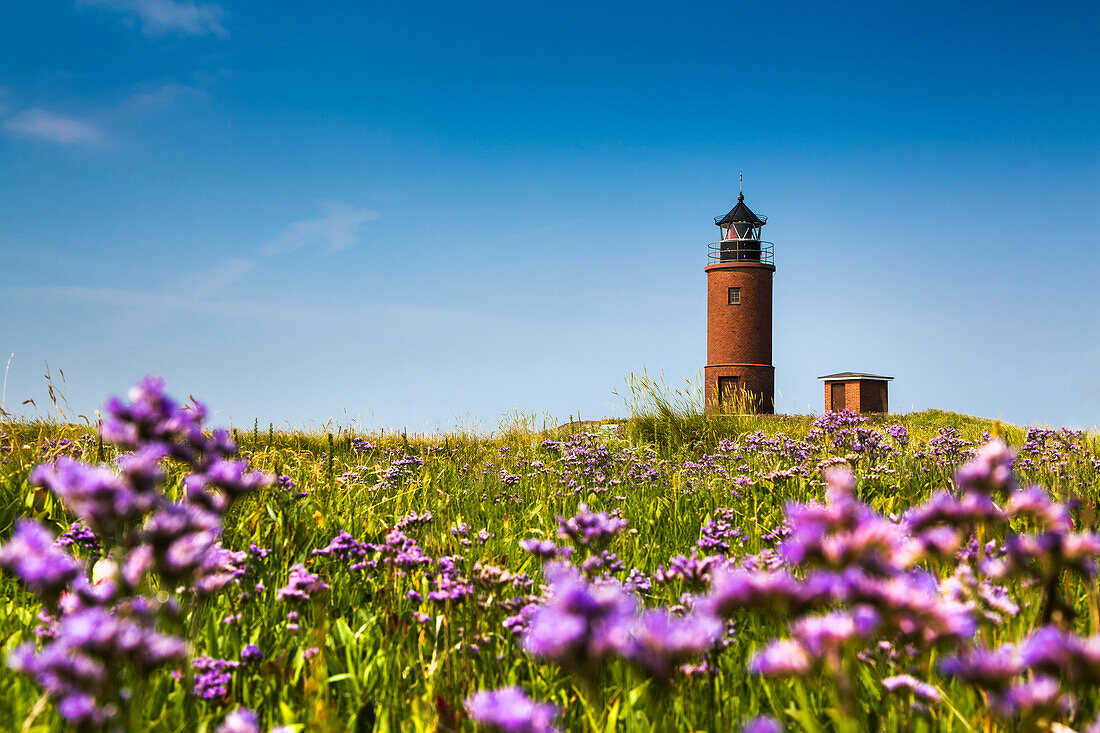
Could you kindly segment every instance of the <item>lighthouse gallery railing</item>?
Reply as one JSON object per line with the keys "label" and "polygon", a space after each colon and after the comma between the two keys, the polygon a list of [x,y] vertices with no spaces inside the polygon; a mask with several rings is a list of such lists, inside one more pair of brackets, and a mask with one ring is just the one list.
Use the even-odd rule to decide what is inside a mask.
{"label": "lighthouse gallery railing", "polygon": [[735,239],[728,239],[709,243],[708,264],[715,264],[733,262],[748,262],[774,265],[773,256],[773,243],[761,240]]}

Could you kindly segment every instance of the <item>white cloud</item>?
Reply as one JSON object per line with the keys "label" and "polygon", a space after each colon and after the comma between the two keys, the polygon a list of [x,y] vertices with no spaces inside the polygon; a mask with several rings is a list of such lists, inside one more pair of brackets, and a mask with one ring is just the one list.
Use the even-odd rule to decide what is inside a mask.
{"label": "white cloud", "polygon": [[227,257],[206,268],[181,274],[155,290],[134,290],[104,287],[60,286],[16,287],[0,292],[0,298],[25,296],[72,300],[120,307],[142,314],[148,325],[159,318],[158,314],[177,312],[258,320],[314,322],[319,319],[329,321],[349,318],[438,322],[458,312],[392,303],[379,303],[364,307],[260,300],[246,300],[221,297],[269,259],[303,247],[318,246],[334,252],[348,249],[358,243],[361,224],[378,218],[377,212],[340,203],[322,204],[326,214],[317,219],[294,222],[253,257]]}
{"label": "white cloud", "polygon": [[[63,115],[36,107],[31,107],[20,110],[0,125],[4,132],[20,137],[41,140],[64,145],[81,145],[89,147],[96,147],[111,142],[103,125],[70,115]],[[181,100],[201,99],[206,95],[203,91],[194,87],[173,83],[148,86],[126,97],[112,106],[96,110],[95,116],[112,127],[134,121],[163,110]],[[0,116],[6,113],[8,107],[5,103],[5,90],[0,86]]]}
{"label": "white cloud", "polygon": [[249,274],[254,268],[256,264],[255,260],[240,258],[227,258],[207,269],[186,274],[167,285],[166,291],[170,293],[180,293],[197,300],[205,300],[235,285]]}
{"label": "white cloud", "polygon": [[51,285],[10,288],[0,292],[0,299],[40,299],[51,302],[65,300],[121,308],[148,317],[155,313],[178,313],[258,321],[266,321],[284,324],[290,322],[313,325],[320,323],[343,323],[349,320],[423,328],[451,324],[455,327],[471,323],[499,325],[501,330],[520,328],[521,324],[508,318],[476,313],[444,308],[430,308],[414,305],[384,302],[360,305],[351,305],[293,302],[282,299],[202,299],[183,292],[153,292],[101,287]]}
{"label": "white cloud", "polygon": [[201,99],[205,97],[205,93],[201,89],[181,84],[170,83],[146,89],[131,95],[121,102],[117,107],[122,111],[128,113],[140,113],[155,112],[171,105],[178,100],[195,99]]}
{"label": "white cloud", "polygon": [[369,209],[353,207],[344,203],[327,203],[322,205],[326,212],[324,216],[317,219],[299,221],[291,224],[277,237],[261,250],[263,255],[270,256],[309,246],[320,246],[331,252],[346,250],[358,243],[360,226],[365,222],[378,219],[377,212]]}
{"label": "white cloud", "polygon": [[152,36],[175,32],[185,35],[213,35],[224,38],[229,34],[221,22],[226,13],[221,6],[208,2],[197,2],[193,0],[78,0],[78,4],[87,6],[107,9],[122,13],[128,18],[140,21],[143,32]]}
{"label": "white cloud", "polygon": [[63,145],[74,145],[95,146],[105,141],[105,135],[97,125],[74,117],[57,114],[38,108],[28,108],[19,112],[4,122],[3,128],[6,132],[21,137],[37,139]]}

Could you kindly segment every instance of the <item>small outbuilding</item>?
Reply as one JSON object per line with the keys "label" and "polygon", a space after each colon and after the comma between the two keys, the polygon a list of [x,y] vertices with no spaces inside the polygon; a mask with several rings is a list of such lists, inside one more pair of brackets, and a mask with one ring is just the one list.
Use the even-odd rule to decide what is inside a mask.
{"label": "small outbuilding", "polygon": [[824,382],[826,410],[837,412],[846,409],[858,413],[888,413],[888,383],[894,377],[852,372],[843,372],[819,377]]}

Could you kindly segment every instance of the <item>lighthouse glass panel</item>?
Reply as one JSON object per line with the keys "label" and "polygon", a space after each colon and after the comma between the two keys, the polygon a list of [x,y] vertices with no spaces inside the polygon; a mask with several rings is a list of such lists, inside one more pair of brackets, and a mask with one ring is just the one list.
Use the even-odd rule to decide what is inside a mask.
{"label": "lighthouse glass panel", "polygon": [[729,287],[728,290],[728,304],[740,304],[740,287]]}

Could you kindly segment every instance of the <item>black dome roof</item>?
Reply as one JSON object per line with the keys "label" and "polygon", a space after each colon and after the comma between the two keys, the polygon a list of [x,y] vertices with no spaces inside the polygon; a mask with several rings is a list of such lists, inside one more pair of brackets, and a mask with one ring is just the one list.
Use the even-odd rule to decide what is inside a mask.
{"label": "black dome roof", "polygon": [[764,225],[766,222],[766,218],[762,219],[755,214],[745,205],[743,194],[738,194],[738,202],[730,212],[720,219],[714,219],[717,226],[725,226],[734,223],[749,223],[755,225]]}

